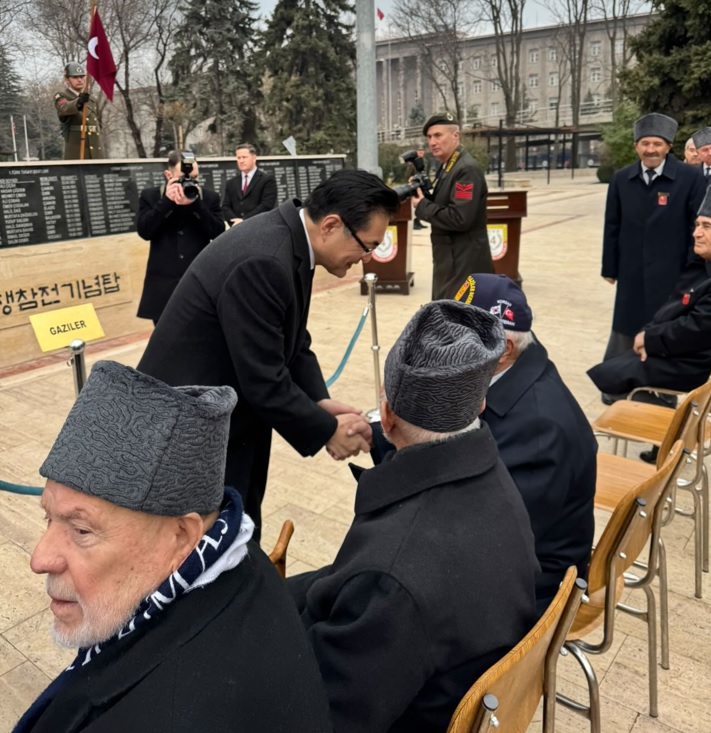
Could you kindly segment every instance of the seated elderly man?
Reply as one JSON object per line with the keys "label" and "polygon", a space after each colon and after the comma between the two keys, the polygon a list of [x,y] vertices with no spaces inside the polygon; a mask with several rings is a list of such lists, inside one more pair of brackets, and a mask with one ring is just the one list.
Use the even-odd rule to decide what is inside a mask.
{"label": "seated elderly man", "polygon": [[315,660],[283,582],[259,548],[250,540],[254,524],[243,512],[239,493],[223,486],[229,418],[237,398],[231,387],[171,387],[115,362],[97,362],[40,471],[47,480],[42,499],[48,525],[31,558],[32,571],[45,575],[54,620],[53,635],[58,644],[79,649],[76,660],[50,684],[16,725],[15,733],[140,733],[196,733],[200,731],[309,731],[324,733],[330,729],[327,704]]}
{"label": "seated elderly man", "polygon": [[472,274],[457,292],[456,299],[488,311],[499,318],[506,334],[506,347],[496,366],[486,397],[486,407],[481,416],[491,430],[503,461],[521,494],[530,518],[536,545],[536,554],[542,570],[536,584],[537,609],[541,614],[553,598],[568,567],[575,564],[579,576],[586,578],[593,540],[597,442],[586,417],[549,358],[546,350],[531,332],[533,317],[523,291],[505,275]]}
{"label": "seated elderly man", "polygon": [[636,335],[632,349],[589,370],[588,374],[597,387],[606,392],[624,393],[642,385],[685,391],[693,390],[708,380],[711,369],[711,189],[709,189],[698,213],[693,233],[695,257],[682,274],[668,300],[655,314],[651,322]]}
{"label": "seated elderly man", "polygon": [[388,355],[384,369],[383,429],[397,449],[371,470],[354,470],[358,479],[354,520],[331,567],[287,579],[316,655],[326,687],[335,733],[444,732],[456,705],[471,684],[525,635],[535,620],[535,575],[538,570],[530,524],[523,502],[501,460],[489,429],[477,419],[491,375],[506,345],[499,319],[481,310],[452,301],[435,301],[424,306],[410,321]]}

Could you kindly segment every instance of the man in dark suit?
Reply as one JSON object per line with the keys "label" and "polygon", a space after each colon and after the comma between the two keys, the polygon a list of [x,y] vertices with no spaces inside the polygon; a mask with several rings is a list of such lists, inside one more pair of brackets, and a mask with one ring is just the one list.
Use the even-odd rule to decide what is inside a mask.
{"label": "man in dark suit", "polygon": [[[699,167],[685,165],[669,154],[677,128],[676,121],[664,115],[654,113],[639,118],[634,125],[635,149],[640,161],[616,172],[609,186],[606,205],[601,276],[611,284],[617,284],[611,336],[604,358],[610,359],[632,347],[635,334],[648,322],[670,294],[690,255],[694,219],[705,194],[706,186]],[[616,395],[604,395],[604,401],[610,402]]]}
{"label": "man in dark suit", "polygon": [[[137,220],[137,232],[142,239],[151,240],[145,279],[137,316],[157,322],[179,281],[195,258],[209,242],[226,230],[221,212],[219,195],[215,192],[197,187],[188,193],[198,193],[193,197],[186,196],[184,188],[183,156],[180,151],[170,151],[168,158],[168,166],[165,172],[166,182],[163,186],[146,188],[141,192]],[[199,171],[197,161],[188,161],[185,166],[191,170],[187,177],[197,180]]]}
{"label": "man in dark suit", "polygon": [[440,163],[436,173],[432,192],[426,196],[420,188],[413,197],[416,218],[431,224],[431,238],[433,257],[433,279],[432,300],[452,298],[460,285],[470,272],[494,272],[489,244],[486,223],[487,184],[484,175],[474,158],[459,144],[459,125],[450,113],[441,113],[432,116],[425,124],[422,132],[427,138],[431,153]]}
{"label": "man in dark suit", "polygon": [[354,519],[332,565],[287,579],[321,669],[328,696],[335,733],[440,733],[445,730],[456,705],[473,682],[522,638],[535,622],[534,583],[538,569],[529,519],[518,491],[501,461],[491,431],[477,418],[491,376],[504,347],[504,332],[497,318],[483,311],[451,300],[427,303],[412,318],[389,353],[384,367],[384,397],[381,403],[382,425],[396,449],[371,470],[358,469]]}
{"label": "man in dark suit", "polygon": [[697,217],[693,233],[695,258],[680,277],[669,299],[655,314],[649,323],[635,336],[632,348],[620,355],[590,369],[587,373],[599,389],[606,391],[628,392],[636,387],[646,386],[688,391],[701,385],[708,380],[711,369],[711,193],[707,193]]}
{"label": "man in dark suit", "polygon": [[359,170],[341,170],[315,188],[301,209],[299,201],[289,201],[258,219],[252,218],[224,233],[200,254],[182,279],[150,339],[138,368],[172,385],[229,384],[238,392],[238,405],[233,413],[225,479],[245,496],[245,508],[257,525],[255,536],[259,535],[261,503],[266,484],[272,429],[276,429],[301,455],[313,455],[325,446],[334,459],[342,459],[369,449],[370,428],[359,410],[330,399],[316,356],[312,351],[307,325],[314,265],[321,265],[335,276],[344,277],[350,267],[368,259],[385,236],[390,217],[399,206],[398,195],[375,176]]}
{"label": "man in dark suit", "polygon": [[256,165],[257,160],[256,149],[250,144],[245,143],[237,146],[235,151],[237,166],[239,174],[227,182],[222,204],[225,221],[232,226],[239,224],[245,220],[264,212],[273,210],[277,202],[277,188],[276,181],[272,175],[259,170]]}
{"label": "man in dark suit", "polygon": [[546,350],[532,332],[532,314],[523,291],[505,275],[472,274],[460,288],[456,299],[481,308],[499,317],[506,333],[506,349],[497,364],[486,397],[486,406],[481,416],[491,430],[503,461],[521,494],[529,515],[535,539],[536,554],[542,570],[536,582],[537,609],[541,614],[553,598],[568,567],[575,564],[579,577],[586,578],[593,540],[597,442],[586,417],[549,358]]}

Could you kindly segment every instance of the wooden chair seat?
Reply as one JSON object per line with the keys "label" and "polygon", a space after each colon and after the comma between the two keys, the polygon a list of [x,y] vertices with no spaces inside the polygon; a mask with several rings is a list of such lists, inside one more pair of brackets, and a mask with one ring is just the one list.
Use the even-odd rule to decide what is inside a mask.
{"label": "wooden chair seat", "polygon": [[613,511],[627,493],[643,481],[651,477],[655,472],[654,466],[612,454],[598,453],[597,460],[597,477],[594,504],[596,508]]}
{"label": "wooden chair seat", "polygon": [[666,435],[675,413],[674,409],[640,402],[625,400],[621,400],[614,403],[592,422],[593,431],[603,432],[613,437],[640,442],[648,442],[659,447]]}

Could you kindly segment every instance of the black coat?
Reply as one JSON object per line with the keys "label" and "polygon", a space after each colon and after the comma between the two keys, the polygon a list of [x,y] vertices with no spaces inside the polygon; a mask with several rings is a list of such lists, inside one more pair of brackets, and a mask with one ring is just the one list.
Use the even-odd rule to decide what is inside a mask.
{"label": "black coat", "polygon": [[331,730],[326,699],[317,666],[285,586],[263,553],[253,543],[245,560],[207,586],[183,596],[140,632],[106,648],[87,665],[75,671],[33,728],[32,733],[204,733],[228,731],[232,733],[275,733],[279,731],[298,731],[302,733],[327,733]]}
{"label": "black coat", "polygon": [[663,171],[649,186],[643,178],[639,162],[618,170],[609,185],[605,215],[602,266],[602,276],[617,280],[612,330],[632,337],[649,321],[667,298],[688,261],[693,245],[692,232],[697,212],[706,192],[706,184],[699,168],[683,164],[671,155],[667,155]]}
{"label": "black coat", "polygon": [[477,163],[467,151],[460,147],[458,159],[447,173],[445,165],[440,165],[435,180],[435,187],[431,196],[420,201],[415,210],[415,217],[431,224],[431,239],[433,251],[433,277],[432,300],[453,298],[462,284],[471,273],[493,273],[494,269],[490,251],[487,229],[487,184],[483,173]]}
{"label": "black coat", "polygon": [[218,194],[213,191],[202,189],[202,197],[190,205],[179,206],[164,195],[165,187],[151,187],[143,190],[140,195],[137,219],[137,231],[140,237],[151,242],[142,295],[138,310],[137,317],[158,320],[178,283],[194,259],[210,241],[225,231]]}
{"label": "black coat", "polygon": [[222,234],[199,255],[180,282],[151,337],[137,368],[172,385],[231,385],[238,393],[238,403],[232,414],[225,482],[237,488],[245,499],[245,509],[259,527],[259,508],[266,483],[272,428],[278,431],[301,455],[313,455],[321,449],[336,431],[337,420],[315,403],[329,396],[307,329],[312,280],[307,239],[295,202],[287,201],[276,210],[250,220]]}
{"label": "black coat", "polygon": [[277,185],[274,176],[257,169],[250,181],[244,196],[242,194],[242,175],[239,170],[236,176],[227,181],[221,209],[225,220],[228,224],[234,218],[248,219],[258,214],[273,210],[277,204]]}
{"label": "black coat", "polygon": [[645,347],[648,357],[644,362],[631,350],[592,368],[587,373],[598,388],[605,392],[616,394],[628,392],[636,387],[649,386],[686,391],[696,388],[706,382],[711,371],[711,263],[696,258],[685,270],[668,301],[659,309],[650,323],[644,327]]}
{"label": "black coat", "polygon": [[443,733],[457,704],[474,681],[523,637],[535,620],[534,584],[537,567],[529,518],[519,494],[500,460],[489,428],[483,427],[441,443],[422,444],[390,453],[381,464],[360,474],[355,503],[355,517],[332,566],[287,579],[319,663],[329,699],[335,733],[377,733],[392,732]]}
{"label": "black coat", "polygon": [[555,594],[567,568],[575,564],[579,576],[585,578],[593,541],[597,442],[587,419],[573,396],[563,382],[543,346],[536,342],[523,351],[513,365],[488,390],[483,418],[489,426],[496,441],[502,459],[522,496],[530,518],[536,544],[536,553],[543,572],[537,581],[536,592],[539,610],[543,610]]}

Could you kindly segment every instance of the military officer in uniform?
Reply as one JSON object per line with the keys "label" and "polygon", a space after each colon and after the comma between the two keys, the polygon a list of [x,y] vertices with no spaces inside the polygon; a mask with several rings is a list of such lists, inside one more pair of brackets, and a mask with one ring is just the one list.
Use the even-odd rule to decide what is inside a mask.
{"label": "military officer in uniform", "polygon": [[84,105],[87,105],[86,130],[84,153],[84,159],[100,159],[104,157],[100,137],[100,127],[95,104],[91,99],[89,94],[83,90],[86,72],[83,66],[76,62],[69,62],[65,67],[65,89],[55,95],[54,100],[62,128],[62,134],[65,141],[64,160],[80,159],[80,152],[81,130]]}

